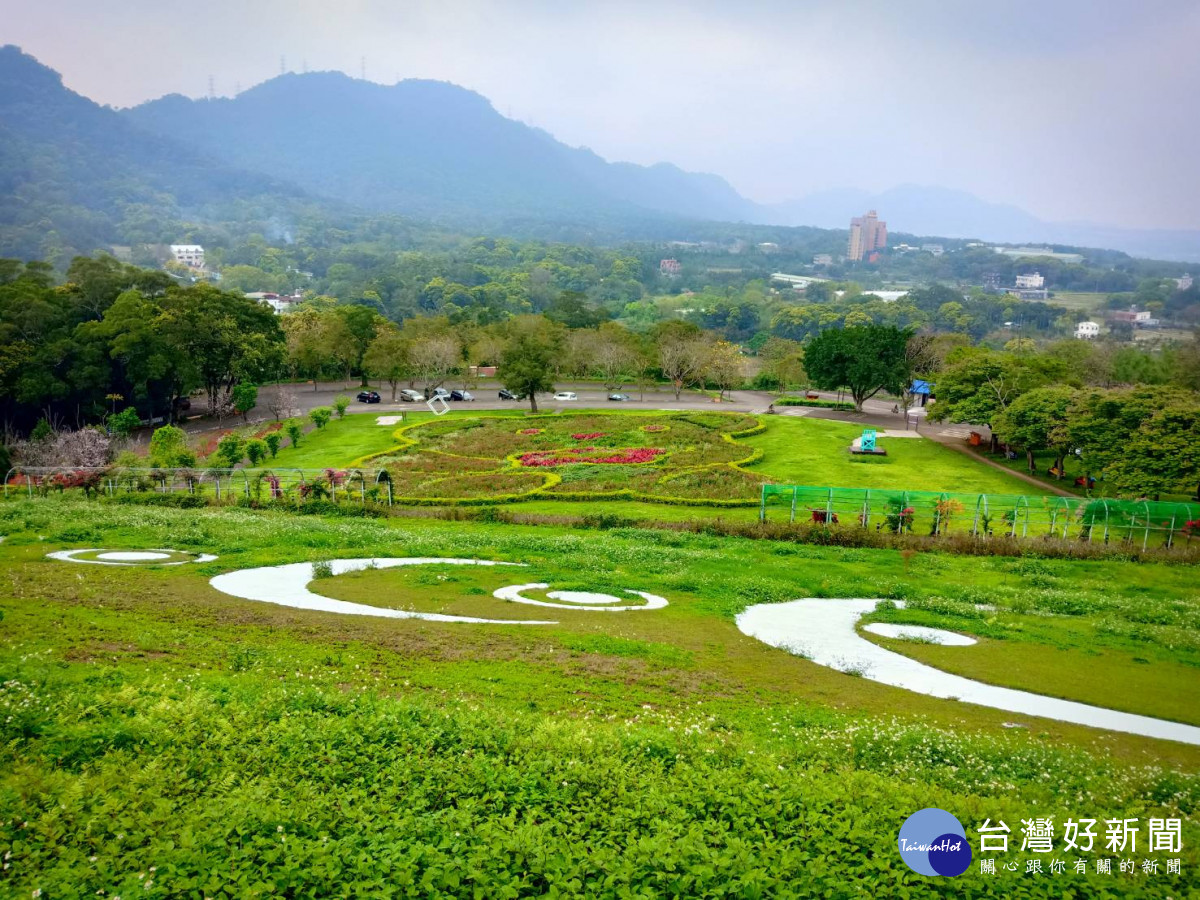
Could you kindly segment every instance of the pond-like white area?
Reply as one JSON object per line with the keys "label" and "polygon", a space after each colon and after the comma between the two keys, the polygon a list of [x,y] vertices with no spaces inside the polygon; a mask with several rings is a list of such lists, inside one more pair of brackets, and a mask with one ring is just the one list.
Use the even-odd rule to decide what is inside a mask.
{"label": "pond-like white area", "polygon": [[646,602],[640,605],[616,605],[625,603],[624,598],[602,593],[571,591],[551,591],[546,594],[549,598],[563,602],[554,603],[523,596],[524,592],[531,591],[546,590],[550,585],[543,583],[531,583],[506,587],[495,590],[494,595],[497,599],[538,606],[561,609],[580,609],[617,612],[624,611],[658,609],[668,605],[668,601],[663,597],[635,590],[626,590],[627,594],[642,598]]}
{"label": "pond-like white area", "polygon": [[952,699],[1016,713],[1133,734],[1200,745],[1200,731],[1198,727],[987,684],[936,669],[868,641],[855,630],[859,619],[873,610],[879,601],[871,599],[822,599],[808,598],[782,603],[752,605],[737,617],[737,627],[744,633],[767,644],[803,656],[820,665],[896,687],[944,699]]}
{"label": "pond-like white area", "polygon": [[976,638],[950,631],[928,627],[887,623],[870,623],[864,626],[862,630],[887,638],[932,643],[948,646],[969,646],[977,643]]}

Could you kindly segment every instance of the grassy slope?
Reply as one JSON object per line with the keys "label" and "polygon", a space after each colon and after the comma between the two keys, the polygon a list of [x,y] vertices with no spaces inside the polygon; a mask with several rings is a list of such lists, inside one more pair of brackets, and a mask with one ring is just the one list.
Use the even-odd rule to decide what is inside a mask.
{"label": "grassy slope", "polygon": [[862,433],[862,427],[839,422],[801,417],[763,416],[768,432],[746,439],[746,443],[764,450],[764,459],[754,468],[783,483],[818,486],[881,488],[933,491],[1018,494],[1031,492],[1028,483],[1007,476],[927,439],[880,439],[879,445],[889,451],[886,457],[853,456],[846,451],[850,442]]}
{"label": "grassy slope", "polygon": [[[225,509],[186,511],[49,500],[0,504],[3,633],[0,637],[0,845],[14,852],[0,889],[11,894],[159,896],[372,895],[796,896],[925,892],[930,883],[906,871],[894,852],[897,826],[914,810],[932,804],[958,813],[970,832],[986,817],[1006,819],[1017,833],[1022,815],[1192,815],[1200,798],[1200,750],[1032,719],[1029,732],[1003,729],[1012,714],[926,698],[818,667],[740,635],[731,616],[748,603],[812,596],[989,597],[1036,638],[1046,604],[1068,597],[1084,605],[1054,646],[1073,634],[1113,657],[1150,646],[1138,671],[1200,672],[1195,632],[1172,623],[1195,621],[1194,572],[1184,567],[1004,560],[842,550],[641,531],[583,532],[452,523],[337,520]],[[207,577],[234,568],[341,556],[452,554],[528,562],[521,576],[565,586],[635,587],[668,595],[672,605],[654,614],[555,613],[561,625],[539,630],[358,619],[242,602],[211,590]],[[505,613],[485,595],[495,571],[379,572],[323,582],[322,592],[385,604]],[[44,552],[64,546],[193,548],[221,554],[213,564],[147,570],[74,565],[44,559]],[[953,883],[958,895],[1063,893],[1046,878],[1002,883],[970,872]],[[1078,877],[1077,890],[1181,892],[1184,881]],[[1193,871],[1200,834],[1185,822],[1184,872]],[[1200,687],[1195,674],[1175,689],[1192,697]]]}

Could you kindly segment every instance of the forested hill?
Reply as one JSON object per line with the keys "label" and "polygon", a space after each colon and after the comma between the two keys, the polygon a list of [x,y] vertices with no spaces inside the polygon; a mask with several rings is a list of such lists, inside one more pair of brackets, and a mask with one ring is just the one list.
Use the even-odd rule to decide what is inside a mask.
{"label": "forested hill", "polygon": [[482,95],[444,82],[409,79],[387,87],[333,72],[282,75],[232,98],[193,100],[174,94],[124,112],[135,125],[207,151],[231,165],[267,173],[295,183],[313,192],[377,211],[440,218],[480,217],[493,221],[532,216],[584,218],[636,217],[655,214],[735,221],[749,217],[754,207],[718,176],[688,173],[668,164],[645,167],[625,163],[611,164],[588,150],[568,147],[544,132],[500,115]]}
{"label": "forested hill", "polygon": [[270,175],[243,171],[197,151],[186,143],[143,131],[127,118],[64,87],[60,75],[12,46],[0,47],[0,257],[43,258],[55,261],[113,243],[160,242],[177,221],[251,219],[257,212],[278,211],[303,202],[304,192]]}

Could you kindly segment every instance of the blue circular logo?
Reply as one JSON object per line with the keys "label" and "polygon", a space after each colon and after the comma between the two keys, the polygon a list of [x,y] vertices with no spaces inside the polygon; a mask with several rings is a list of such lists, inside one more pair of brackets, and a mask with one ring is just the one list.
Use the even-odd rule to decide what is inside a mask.
{"label": "blue circular logo", "polygon": [[972,862],[972,851],[963,827],[955,816],[938,808],[925,808],[911,815],[901,827],[898,839],[898,849],[906,865],[916,873],[928,876],[956,876],[965,872]]}

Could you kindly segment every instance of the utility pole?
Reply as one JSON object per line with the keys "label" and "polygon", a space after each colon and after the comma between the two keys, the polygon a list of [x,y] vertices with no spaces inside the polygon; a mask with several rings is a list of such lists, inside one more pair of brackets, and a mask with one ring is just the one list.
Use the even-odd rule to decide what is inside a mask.
{"label": "utility pole", "polygon": [[211,73],[208,78],[208,99],[213,100],[215,97],[214,76]]}

